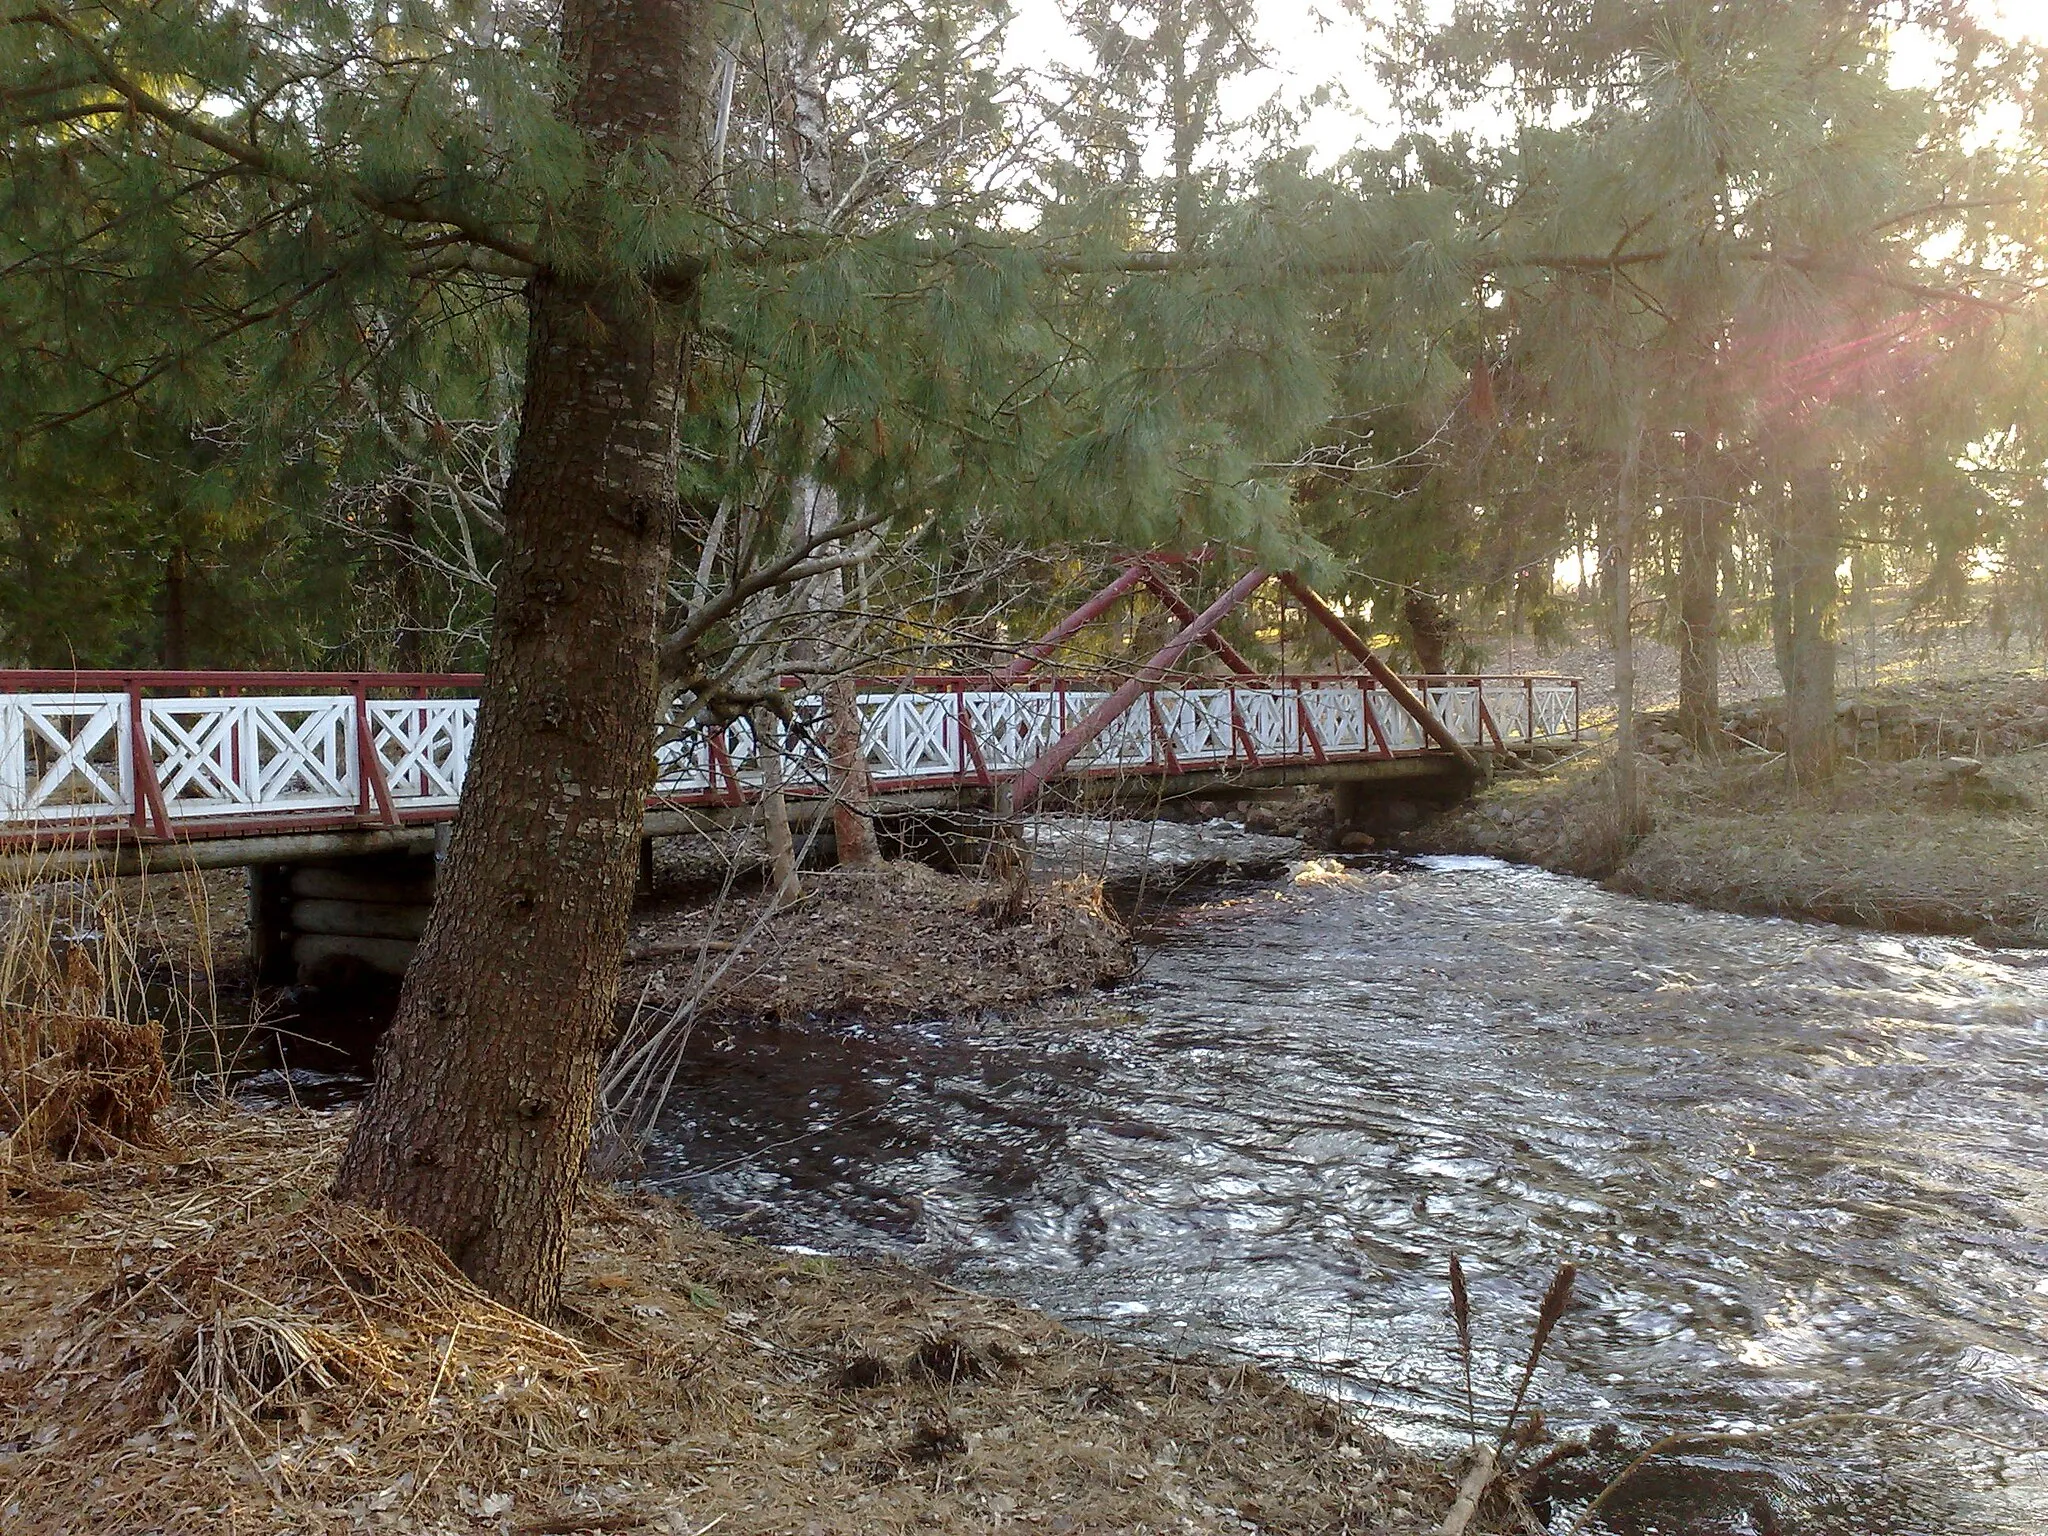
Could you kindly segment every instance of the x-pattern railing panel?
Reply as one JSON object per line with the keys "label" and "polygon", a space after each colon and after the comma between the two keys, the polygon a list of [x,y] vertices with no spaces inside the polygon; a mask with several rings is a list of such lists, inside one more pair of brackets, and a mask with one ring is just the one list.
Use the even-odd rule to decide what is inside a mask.
{"label": "x-pattern railing panel", "polygon": [[1272,688],[1239,688],[1234,692],[1237,710],[1254,750],[1263,758],[1288,758],[1308,755],[1311,750],[1301,724],[1301,689],[1295,686]]}
{"label": "x-pattern railing panel", "polygon": [[1374,719],[1389,749],[1394,752],[1422,751],[1428,744],[1426,736],[1417,720],[1390,693],[1375,688],[1368,696]]}
{"label": "x-pattern railing panel", "polygon": [[1368,693],[1360,684],[1313,684],[1303,688],[1299,694],[1326,752],[1334,756],[1367,754],[1377,749],[1367,723]]}
{"label": "x-pattern railing panel", "polygon": [[[1094,772],[1122,769],[1127,771],[1150,767],[1155,762],[1156,748],[1150,701],[1141,697],[1123,710],[1077,753],[1073,761],[1076,770]],[[1108,690],[1071,690],[1065,695],[1069,725],[1086,718],[1111,697]]]}
{"label": "x-pattern railing panel", "polygon": [[475,729],[477,704],[473,700],[442,700],[372,701],[366,706],[373,739],[390,791],[397,802],[412,809],[449,807],[458,803]]}
{"label": "x-pattern railing panel", "polygon": [[703,793],[711,784],[712,772],[708,732],[698,728],[659,740],[656,750],[656,775],[653,790],[657,796],[689,797]]}
{"label": "x-pattern railing panel", "polygon": [[966,690],[961,695],[967,719],[988,770],[992,773],[1015,772],[1027,766],[1056,742],[1062,729],[1059,693],[1049,690]]}
{"label": "x-pattern railing panel", "polygon": [[1177,761],[1184,767],[1209,766],[1228,762],[1237,754],[1232,722],[1231,692],[1227,689],[1186,689],[1157,691],[1158,709],[1162,728]]}
{"label": "x-pattern railing panel", "polygon": [[1575,685],[1537,682],[1530,691],[1535,718],[1534,734],[1539,737],[1569,737],[1575,735],[1578,727],[1579,693]]}
{"label": "x-pattern railing panel", "polygon": [[353,698],[233,698],[148,700],[144,705],[145,732],[167,812],[173,819],[244,813],[350,809],[360,802]]}
{"label": "x-pattern railing panel", "polygon": [[126,697],[119,694],[22,694],[0,697],[0,819],[40,823],[126,815],[133,804],[132,751]]}
{"label": "x-pattern railing panel", "polygon": [[957,707],[953,695],[942,692],[917,692],[905,690],[888,693],[863,693],[857,696],[862,716],[863,750],[872,776],[877,782],[956,777],[961,770]]}
{"label": "x-pattern railing panel", "polygon": [[1460,742],[1472,745],[1485,744],[1479,712],[1480,690],[1476,685],[1454,684],[1432,684],[1424,692],[1425,701],[1431,710]]}

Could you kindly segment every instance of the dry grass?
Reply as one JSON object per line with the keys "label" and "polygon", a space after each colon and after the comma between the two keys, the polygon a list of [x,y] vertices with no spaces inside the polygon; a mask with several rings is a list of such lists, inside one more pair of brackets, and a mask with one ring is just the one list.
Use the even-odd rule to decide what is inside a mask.
{"label": "dry grass", "polygon": [[18,1201],[40,1206],[67,1201],[61,1183],[64,1164],[108,1157],[157,1142],[156,1120],[171,1096],[162,1025],[152,1016],[140,981],[129,914],[106,884],[71,882],[15,890],[0,914],[0,1210]]}
{"label": "dry grass", "polygon": [[1656,833],[1633,850],[1611,878],[1618,889],[1722,909],[1845,923],[1856,926],[1974,937],[1993,944],[2048,944],[2048,819],[2036,812],[1995,814],[1926,807],[1904,793],[1894,809],[1838,808],[1823,799],[1786,792],[1741,811],[1674,807],[1661,816]]}
{"label": "dry grass", "polygon": [[556,1331],[514,1316],[475,1292],[419,1237],[322,1196],[348,1115],[245,1115],[187,1106],[173,1111],[168,1139],[183,1150],[102,1163],[77,1177],[90,1202],[74,1212],[0,1215],[0,1529],[26,1533],[405,1531],[515,1532],[630,1531],[837,1536],[998,1531],[1355,1533],[1428,1530],[1453,1492],[1441,1469],[1400,1455],[1327,1404],[1247,1367],[1161,1358],[1079,1337],[1029,1310],[970,1296],[893,1265],[840,1265],[717,1236],[658,1199],[590,1192],[574,1238],[569,1310]]}
{"label": "dry grass", "polygon": [[[1720,909],[1908,931],[1971,936],[1992,943],[2048,944],[2048,815],[2039,810],[1975,811],[1930,800],[1917,777],[1923,764],[1851,764],[1825,795],[1789,787],[1778,764],[1741,762],[1669,766],[1644,757],[1639,771],[1651,829],[1633,843],[1615,840],[1605,749],[1584,752],[1546,774],[1508,778],[1424,835],[1433,849],[1487,854],[1605,880],[1619,890]],[[1991,759],[1997,778],[2048,806],[2048,751]]]}

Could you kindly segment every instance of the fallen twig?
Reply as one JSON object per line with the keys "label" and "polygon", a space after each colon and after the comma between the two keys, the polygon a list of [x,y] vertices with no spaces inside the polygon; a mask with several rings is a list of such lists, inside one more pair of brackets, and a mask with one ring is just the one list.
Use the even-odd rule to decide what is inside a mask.
{"label": "fallen twig", "polygon": [[1461,1481],[1457,1496],[1437,1530],[1436,1536],[1461,1536],[1475,1514],[1481,1499],[1492,1480],[1496,1467],[1496,1450],[1490,1446],[1481,1446]]}

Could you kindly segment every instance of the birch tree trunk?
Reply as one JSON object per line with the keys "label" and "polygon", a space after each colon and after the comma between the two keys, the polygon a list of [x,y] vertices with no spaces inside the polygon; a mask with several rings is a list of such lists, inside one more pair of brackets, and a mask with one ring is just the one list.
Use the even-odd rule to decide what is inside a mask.
{"label": "birch tree trunk", "polygon": [[[485,1290],[532,1314],[550,1313],[559,1301],[572,1203],[590,1133],[600,1054],[613,1029],[619,969],[636,875],[636,845],[652,773],[658,691],[657,632],[676,509],[678,418],[690,307],[623,283],[591,284],[543,273],[530,285],[528,365],[520,436],[504,504],[505,552],[482,705],[459,817],[431,915],[378,1058],[377,1079],[337,1172],[336,1193],[421,1227]],[[560,23],[570,94],[559,110],[602,161],[654,151],[688,158],[698,150],[706,107],[708,0],[567,0]]]}
{"label": "birch tree trunk", "polygon": [[[856,683],[847,671],[856,661],[844,638],[854,627],[848,612],[843,570],[834,569],[810,578],[803,590],[814,633],[807,641],[806,661],[832,671],[825,690],[828,731],[828,790],[832,801],[837,861],[843,865],[871,865],[881,862],[873,827]],[[785,34],[785,69],[791,93],[790,144],[807,223],[828,228],[834,216],[836,192],[827,119],[828,97],[818,76],[817,41],[803,34],[792,16]],[[808,476],[794,487],[802,538],[806,543],[841,520],[838,491]],[[817,550],[823,557],[838,554],[836,543]]]}

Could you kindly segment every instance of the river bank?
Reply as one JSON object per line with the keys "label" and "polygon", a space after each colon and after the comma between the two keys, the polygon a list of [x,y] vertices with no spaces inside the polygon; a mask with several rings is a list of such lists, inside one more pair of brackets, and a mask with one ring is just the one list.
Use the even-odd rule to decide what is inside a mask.
{"label": "river bank", "polygon": [[692,1006],[701,1018],[729,1023],[784,1021],[820,1016],[875,1021],[1011,1009],[1058,995],[1113,985],[1129,976],[1135,961],[1130,936],[1092,880],[1077,878],[1045,883],[964,878],[906,861],[871,867],[806,872],[804,896],[793,903],[776,903],[761,889],[716,899],[644,906],[637,914],[626,957],[622,1002],[627,1010],[662,1012]]}
{"label": "river bank", "polygon": [[1728,911],[1969,938],[1996,945],[2048,944],[2048,749],[2048,686],[2036,675],[1932,685],[1846,701],[1840,716],[1846,754],[1834,783],[1814,791],[1789,784],[1777,749],[1783,745],[1769,705],[1746,705],[1726,717],[1733,749],[1721,757],[1697,755],[1653,716],[1644,722],[1637,772],[1646,825],[1636,837],[1623,836],[1612,805],[1612,746],[1591,747],[1554,765],[1503,774],[1487,790],[1402,839],[1408,851],[1486,855],[1601,880],[1614,890]]}
{"label": "river bank", "polygon": [[836,1261],[718,1235],[661,1197],[590,1188],[575,1232],[566,1314],[550,1329],[503,1311],[470,1289],[418,1238],[323,1197],[351,1112],[237,1111],[178,1104],[164,1121],[159,1147],[65,1171],[61,1198],[0,1211],[0,1525],[23,1534],[352,1530],[499,1532],[720,1532],[727,1536],[873,1536],[889,1532],[1407,1532],[1431,1529],[1455,1491],[1442,1467],[1397,1451],[1332,1405],[1240,1364],[1167,1356],[1079,1335],[1026,1308],[969,1294],[887,1261]]}

